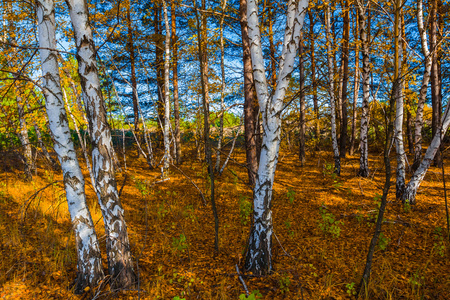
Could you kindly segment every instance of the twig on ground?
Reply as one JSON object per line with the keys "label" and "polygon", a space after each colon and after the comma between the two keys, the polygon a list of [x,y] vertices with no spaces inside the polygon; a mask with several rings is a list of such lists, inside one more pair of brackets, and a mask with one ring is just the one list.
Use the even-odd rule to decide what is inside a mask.
{"label": "twig on ground", "polygon": [[293,256],[286,252],[286,251],[282,245],[281,244],[274,230],[273,233],[281,248],[286,255],[291,258],[295,259]]}
{"label": "twig on ground", "polygon": [[243,279],[240,274],[238,265],[236,263],[235,267],[236,265],[236,269],[238,276],[238,277],[243,286],[246,293],[247,298],[249,296],[249,292],[244,280]]}
{"label": "twig on ground", "polygon": [[361,183],[362,182],[358,181],[359,186],[362,196],[366,196],[365,195],[362,188]]}

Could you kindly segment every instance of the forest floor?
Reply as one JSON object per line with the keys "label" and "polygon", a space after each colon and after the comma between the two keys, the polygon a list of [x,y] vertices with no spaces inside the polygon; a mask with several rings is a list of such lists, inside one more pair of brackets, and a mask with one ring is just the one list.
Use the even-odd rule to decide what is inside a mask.
{"label": "forest floor", "polygon": [[[121,200],[125,210],[129,236],[139,278],[139,291],[112,293],[107,287],[100,290],[92,289],[80,296],[73,295],[70,288],[76,273],[76,257],[73,237],[60,172],[50,170],[42,161],[32,182],[24,182],[17,161],[4,155],[0,161],[0,243],[1,250],[0,277],[0,299],[110,299],[116,297],[126,299],[244,299],[245,290],[237,275],[236,264],[250,292],[258,296],[251,299],[347,299],[354,293],[362,275],[368,248],[375,227],[374,222],[385,178],[382,154],[372,153],[370,159],[371,177],[366,179],[355,176],[360,164],[358,156],[349,156],[342,161],[342,173],[339,178],[332,174],[332,158],[329,152],[308,153],[306,166],[301,167],[296,153],[282,149],[276,173],[272,205],[274,225],[273,254],[274,272],[265,278],[243,273],[242,268],[250,225],[252,191],[246,183],[248,173],[237,163],[244,164],[245,156],[243,149],[237,149],[225,172],[216,178],[216,200],[219,217],[219,253],[214,255],[214,220],[208,196],[207,174],[205,164],[189,157],[196,157],[194,150],[186,150],[183,164],[178,167],[196,183],[206,198],[206,206],[197,190],[188,179],[175,168],[170,169],[169,180],[161,181],[159,170],[150,170],[144,160],[130,154],[127,159],[127,177],[123,171],[117,174],[118,187],[123,187]],[[393,175],[382,234],[375,253],[370,284],[366,289],[369,299],[450,299],[450,245],[446,237],[444,193],[441,169],[431,168],[419,190],[416,206],[403,205],[395,199],[395,175]],[[87,182],[86,189],[90,208],[103,249],[105,271],[104,232],[100,211],[91,185]],[[445,171],[450,174],[450,166]]]}

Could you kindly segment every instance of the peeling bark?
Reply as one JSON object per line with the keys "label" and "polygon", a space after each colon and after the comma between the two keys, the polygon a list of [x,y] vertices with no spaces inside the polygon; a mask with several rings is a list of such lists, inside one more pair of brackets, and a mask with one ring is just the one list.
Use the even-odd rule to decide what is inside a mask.
{"label": "peeling bark", "polygon": [[64,105],[57,59],[57,52],[48,49],[56,49],[55,20],[53,0],[37,0],[37,16],[38,20],[40,55],[42,68],[44,92],[46,100],[46,109],[49,120],[49,125],[54,141],[54,148],[58,156],[63,173],[63,180],[72,224],[75,235],[76,246],[78,260],[77,265],[78,270],[75,289],[75,293],[83,293],[85,288],[95,286],[104,277],[99,246],[92,219],[86,203],[85,188],[85,183],[71,138],[69,125]]}
{"label": "peeling bark", "polygon": [[396,105],[396,115],[394,125],[394,137],[397,155],[396,186],[396,198],[400,200],[405,188],[405,154],[403,140],[403,115],[404,111],[403,106],[403,92],[402,61],[402,54],[401,27],[400,17],[401,9],[401,4],[400,0],[396,0],[395,12],[394,35],[394,73],[393,90],[392,95],[395,99]]}
{"label": "peeling bark", "polygon": [[423,117],[424,107],[426,99],[428,87],[430,79],[430,75],[432,63],[432,56],[429,50],[427,38],[423,20],[423,7],[422,0],[418,0],[417,18],[418,28],[422,45],[421,49],[425,59],[424,64],[424,71],[417,106],[415,123],[414,138],[414,155],[413,170],[417,170],[420,164],[422,157],[422,143]]}
{"label": "peeling bark", "polygon": [[281,113],[284,108],[283,102],[297,53],[300,37],[300,33],[308,4],[307,0],[296,1],[290,0],[287,5],[286,25],[282,52],[279,64],[279,69],[276,87],[273,94],[269,94],[261,43],[261,38],[257,0],[249,0],[247,6],[248,29],[251,48],[252,65],[256,91],[262,115],[263,137],[258,172],[254,189],[254,201],[253,224],[249,238],[245,264],[245,269],[259,275],[268,274],[272,269],[272,238],[273,228],[271,206],[272,191],[279,150],[281,134]]}
{"label": "peeling bark", "polygon": [[164,128],[163,132],[164,136],[164,170],[167,171],[172,160],[170,153],[170,128],[169,130],[170,122],[170,97],[169,90],[170,56],[170,38],[171,40],[167,5],[165,0],[162,0],[164,20],[166,33],[165,40],[165,49],[164,72],[164,90],[167,91],[164,95]]}
{"label": "peeling bark", "polygon": [[66,0],[68,7],[75,35],[75,40],[77,51],[78,70],[87,117],[89,122],[90,136],[93,150],[92,151],[93,170],[99,202],[105,224],[106,244],[109,274],[112,278],[111,283],[113,289],[121,289],[133,287],[136,283],[136,276],[134,272],[127,231],[123,210],[118,194],[114,170],[110,127],[107,122],[105,105],[101,91],[95,57],[95,47],[89,22],[89,17],[85,0]]}
{"label": "peeling bark", "polygon": [[330,36],[331,36],[330,29],[330,20],[331,14],[330,10],[330,6],[328,3],[327,7],[325,20],[326,22],[326,32],[327,50],[327,54],[328,70],[329,90],[331,118],[331,134],[333,151],[335,167],[334,172],[338,175],[340,175],[341,166],[340,165],[340,158],[336,130],[336,118],[335,105],[334,82],[334,75],[333,58],[332,54]]}
{"label": "peeling bark", "polygon": [[370,80],[370,62],[368,30],[370,27],[366,25],[367,18],[366,15],[366,11],[369,11],[368,6],[364,7],[360,4],[358,4],[359,23],[362,52],[363,63],[362,70],[362,77],[363,99],[361,116],[360,139],[360,167],[358,173],[359,176],[364,177],[369,177],[368,154],[368,137],[369,115]]}
{"label": "peeling bark", "polygon": [[176,14],[175,3],[173,0],[171,3],[171,26],[172,34],[171,32],[172,44],[172,51],[173,61],[172,65],[173,83],[173,92],[174,114],[175,127],[174,134],[174,145],[175,151],[174,155],[176,164],[181,164],[181,142],[180,125],[179,104],[178,81],[178,42],[176,32]]}

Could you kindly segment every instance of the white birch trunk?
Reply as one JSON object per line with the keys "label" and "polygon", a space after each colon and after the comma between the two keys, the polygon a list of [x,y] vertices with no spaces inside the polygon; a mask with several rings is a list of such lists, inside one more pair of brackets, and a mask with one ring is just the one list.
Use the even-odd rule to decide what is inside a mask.
{"label": "white birch trunk", "polygon": [[164,150],[165,148],[164,157],[164,169],[167,171],[171,162],[170,147],[170,95],[169,90],[170,56],[170,30],[168,18],[168,14],[167,5],[165,0],[163,0],[163,9],[165,28],[166,32],[165,41],[165,51],[164,74],[164,83],[165,87],[164,100],[164,133],[163,131],[164,139]]}
{"label": "white birch trunk", "polygon": [[369,47],[367,33],[366,22],[367,18],[366,15],[367,7],[363,9],[362,4],[358,4],[358,8],[360,27],[360,35],[363,59],[362,74],[363,101],[362,106],[360,136],[360,167],[358,173],[359,176],[364,177],[369,177],[368,154],[368,137],[369,115],[370,80],[370,68]]}
{"label": "white birch trunk", "polygon": [[414,173],[410,181],[406,187],[402,197],[403,202],[409,201],[409,203],[414,204],[416,203],[416,197],[417,191],[420,185],[438,150],[441,144],[442,139],[445,135],[447,131],[450,124],[450,105],[447,106],[442,119],[442,127],[438,130],[434,136],[432,141],[425,154],[425,155],[418,168]]}
{"label": "white birch trunk", "polygon": [[95,48],[85,0],[67,0],[72,24],[74,29],[77,52],[78,69],[84,102],[89,123],[92,148],[92,164],[98,198],[104,221],[109,274],[112,278],[111,283],[113,289],[123,289],[136,285],[136,276],[134,272],[123,208],[120,202],[114,173],[113,154],[110,129],[107,121],[105,105],[101,91],[96,60]]}
{"label": "white birch trunk", "polygon": [[85,188],[85,183],[71,138],[69,126],[63,100],[57,58],[57,52],[48,49],[56,49],[54,4],[52,0],[37,0],[37,12],[39,35],[40,56],[42,68],[44,92],[46,109],[49,120],[49,125],[54,141],[54,147],[62,168],[64,185],[76,243],[78,261],[77,266],[78,272],[75,289],[75,293],[82,293],[87,286],[93,287],[104,277],[99,246],[92,219],[86,203]]}
{"label": "white birch trunk", "polygon": [[334,75],[333,58],[330,39],[331,35],[330,30],[330,20],[331,14],[330,9],[330,5],[327,5],[326,18],[325,16],[326,22],[327,60],[328,64],[328,69],[329,91],[330,100],[331,120],[331,133],[333,152],[334,160],[335,164],[335,168],[334,172],[338,175],[340,175],[340,168],[341,170],[340,162],[340,158],[338,145],[337,141],[336,126],[335,100],[334,93]]}
{"label": "white birch trunk", "polygon": [[[24,165],[25,169],[24,171],[26,180],[32,180],[32,171],[35,170],[35,165],[33,161],[32,148],[29,139],[27,122],[26,122],[24,114],[24,108],[22,103],[22,98],[17,94],[16,101],[18,110],[19,124],[19,129],[18,136],[22,146],[24,155]],[[16,93],[19,93],[18,89],[16,87]]]}
{"label": "white birch trunk", "polygon": [[424,105],[426,100],[428,85],[429,85],[432,63],[432,56],[429,50],[426,32],[424,28],[423,15],[423,9],[422,0],[418,0],[417,19],[418,24],[418,28],[420,35],[422,48],[422,52],[424,56],[425,60],[424,65],[425,65],[424,72],[422,79],[422,84],[420,90],[416,114],[414,134],[414,157],[413,168],[414,170],[418,168],[422,157],[422,139],[423,119]]}
{"label": "white birch trunk", "polygon": [[394,125],[394,137],[396,149],[397,166],[396,175],[396,195],[397,199],[400,199],[405,189],[405,155],[402,130],[403,130],[403,95],[402,58],[401,24],[400,19],[401,6],[400,0],[396,0],[395,22],[394,27],[395,43],[395,51],[394,60],[395,70],[393,86],[393,97],[395,97],[396,105],[396,115]]}
{"label": "white birch trunk", "polygon": [[[86,164],[90,176],[92,187],[93,185],[94,190],[96,189],[96,185],[94,176],[92,170],[89,156],[87,150],[86,145],[80,132],[74,116],[72,113],[67,97],[66,93],[64,89],[62,89],[63,97],[64,102],[67,107],[68,113],[71,118],[78,136],[85,160]],[[77,97],[76,93],[74,96]]]}
{"label": "white birch trunk", "polygon": [[264,61],[261,44],[261,37],[259,21],[257,0],[249,0],[247,6],[248,30],[251,47],[252,66],[254,75],[255,85],[262,116],[263,136],[257,177],[254,189],[254,201],[253,226],[249,238],[247,253],[245,263],[245,269],[259,275],[268,274],[272,269],[272,260],[271,247],[273,228],[271,206],[272,190],[280,143],[281,125],[281,114],[284,107],[283,100],[288,86],[290,75],[293,69],[299,43],[300,35],[306,9],[308,5],[308,0],[288,1],[286,26],[282,54],[280,62],[276,89],[273,96],[269,95],[267,80],[265,73]]}

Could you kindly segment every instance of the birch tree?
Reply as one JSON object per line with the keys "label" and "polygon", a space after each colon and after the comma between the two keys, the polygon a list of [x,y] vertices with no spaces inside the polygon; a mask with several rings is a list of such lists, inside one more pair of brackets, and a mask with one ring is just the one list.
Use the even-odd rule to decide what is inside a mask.
{"label": "birch tree", "polygon": [[368,8],[369,4],[367,6],[363,6],[361,2],[358,2],[359,25],[362,55],[362,80],[363,96],[360,131],[360,167],[358,173],[359,176],[364,177],[369,177],[368,156],[368,134],[369,112],[370,82],[370,66],[369,49],[368,28],[366,24],[367,19],[366,15],[366,11],[369,12]]}
{"label": "birch tree", "polygon": [[402,130],[403,130],[403,92],[402,61],[401,59],[402,55],[401,26],[400,17],[402,0],[396,0],[395,8],[394,31],[394,73],[393,90],[392,95],[395,99],[396,103],[396,115],[394,125],[394,137],[397,155],[396,186],[396,195],[397,199],[400,199],[405,189],[405,155]]}
{"label": "birch tree", "polygon": [[137,280],[134,272],[123,208],[120,202],[114,173],[113,154],[110,129],[107,121],[105,104],[103,98],[100,85],[96,61],[95,47],[89,20],[89,16],[85,0],[67,0],[70,16],[74,31],[77,53],[78,69],[86,113],[88,118],[92,150],[92,164],[94,176],[96,183],[96,190],[104,221],[109,274],[112,278],[111,284],[113,288],[120,289],[133,286]]}
{"label": "birch tree", "polygon": [[430,75],[432,63],[432,57],[429,50],[427,38],[426,31],[424,27],[423,16],[423,7],[422,0],[418,0],[417,7],[417,20],[419,33],[420,35],[422,52],[424,56],[424,71],[417,106],[415,123],[414,134],[414,155],[413,170],[415,170],[419,167],[422,157],[422,140],[423,118],[424,107],[426,99],[428,87],[430,79]]}
{"label": "birch tree", "polygon": [[[22,146],[24,155],[23,158],[25,170],[24,171],[26,178],[26,180],[31,181],[32,179],[32,173],[35,169],[35,163],[33,159],[33,155],[28,133],[28,126],[25,117],[24,109],[23,100],[20,94],[20,88],[15,87],[17,109],[18,113],[19,125],[18,137]],[[13,84],[16,85],[16,83]]]}
{"label": "birch tree", "polygon": [[450,114],[449,105],[447,105],[446,109],[442,118],[441,123],[442,125],[433,137],[432,141],[425,154],[419,166],[412,176],[410,181],[407,185],[401,198],[404,203],[408,202],[411,204],[415,204],[417,191],[420,185],[435,156],[438,151],[441,144],[442,140],[446,133],[450,124]]}
{"label": "birch tree", "polygon": [[341,170],[340,162],[340,158],[338,144],[337,140],[336,125],[335,99],[334,88],[334,71],[332,50],[331,39],[330,41],[331,35],[330,20],[331,14],[330,10],[330,6],[328,3],[326,10],[325,23],[326,21],[326,33],[327,55],[328,70],[329,88],[330,103],[331,119],[331,132],[333,152],[335,167],[334,172],[338,175],[340,175],[340,168]]}
{"label": "birch tree", "polygon": [[178,80],[178,42],[176,32],[176,14],[175,3],[173,0],[171,3],[171,24],[172,54],[173,58],[172,62],[173,90],[174,117],[175,128],[174,131],[174,146],[175,150],[174,152],[175,162],[180,165],[181,161],[181,141],[180,126],[179,103]]}
{"label": "birch tree", "polygon": [[38,0],[37,5],[40,57],[42,67],[43,83],[46,109],[54,142],[54,149],[57,154],[62,168],[64,185],[73,229],[75,237],[77,257],[77,275],[75,293],[82,293],[87,286],[95,286],[104,276],[99,245],[90,213],[86,204],[85,183],[71,138],[68,120],[65,111],[56,51],[55,16],[53,0]]}
{"label": "birch tree", "polygon": [[250,234],[245,262],[245,269],[259,275],[268,274],[272,269],[272,259],[271,248],[273,228],[271,206],[272,191],[275,172],[278,158],[281,135],[281,115],[284,108],[283,100],[288,86],[291,73],[293,69],[298,47],[305,14],[308,4],[308,0],[289,0],[287,4],[286,23],[282,53],[279,63],[279,71],[275,91],[271,94],[269,93],[261,42],[261,34],[259,21],[257,0],[249,0],[247,5],[248,30],[251,49],[252,65],[256,91],[262,116],[263,137],[260,158],[253,199],[254,203],[253,224]]}
{"label": "birch tree", "polygon": [[166,91],[164,94],[164,128],[163,132],[164,138],[164,169],[168,170],[171,160],[170,151],[170,98],[169,88],[170,58],[170,38],[171,40],[170,32],[170,28],[168,18],[168,13],[167,4],[165,0],[162,1],[163,7],[163,11],[165,27],[166,32],[165,39],[165,50],[164,73],[164,90]]}
{"label": "birch tree", "polygon": [[[349,154],[353,156],[355,148],[356,132],[356,128],[357,108],[357,104],[359,93],[360,74],[359,71],[359,43],[355,42],[355,73],[353,93],[353,105],[351,135]],[[354,37],[356,41],[358,38],[358,29],[359,31],[358,24],[359,20],[358,19],[358,12],[355,15],[355,22]]]}

